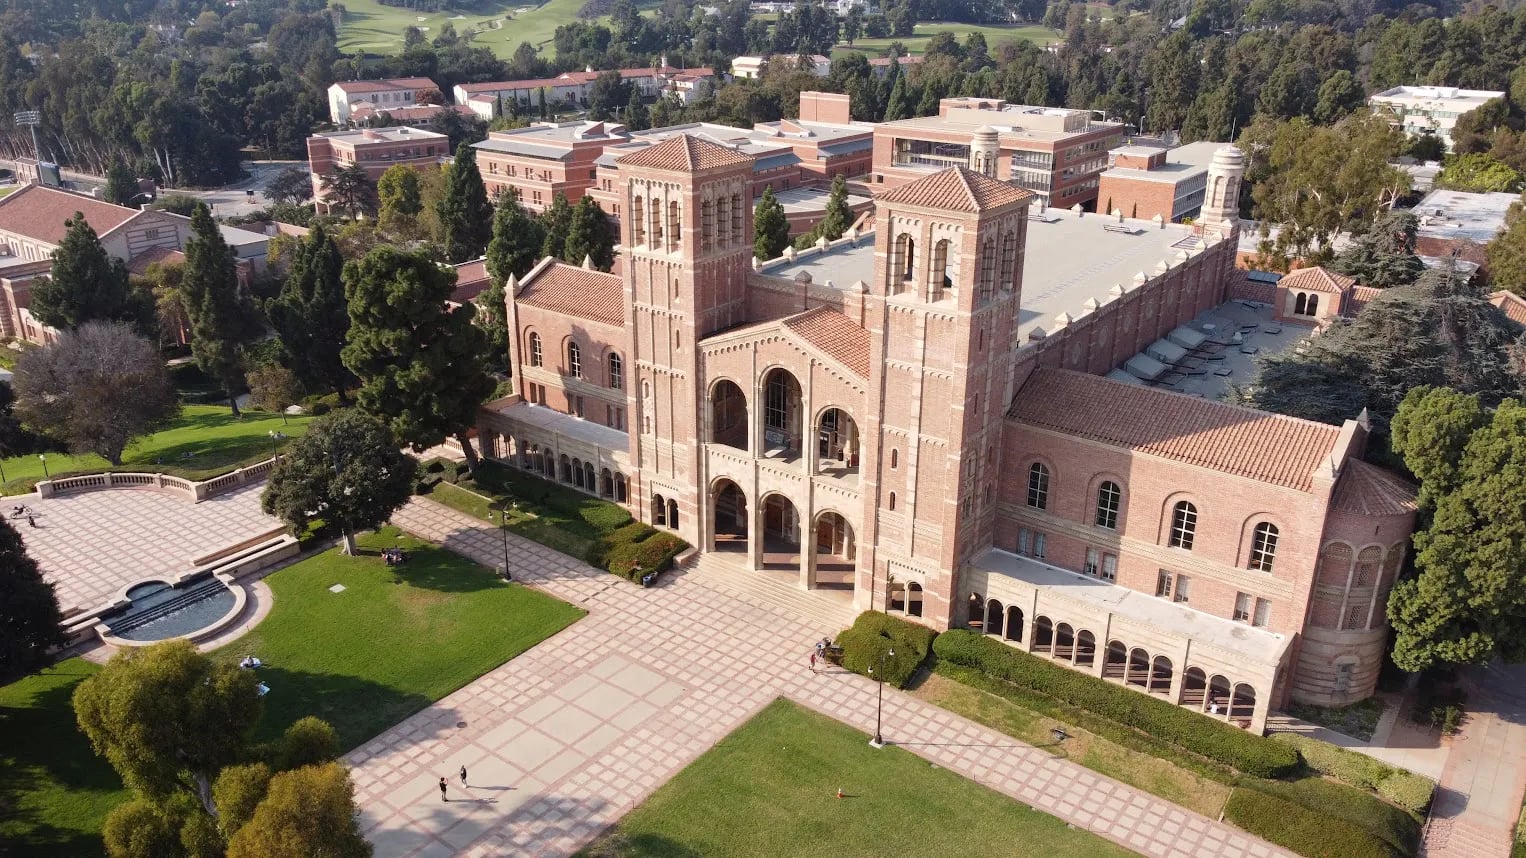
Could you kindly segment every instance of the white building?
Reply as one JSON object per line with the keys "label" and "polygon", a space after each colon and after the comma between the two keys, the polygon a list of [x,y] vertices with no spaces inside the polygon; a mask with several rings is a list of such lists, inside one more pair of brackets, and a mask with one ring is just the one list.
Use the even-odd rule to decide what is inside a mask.
{"label": "white building", "polygon": [[427,77],[398,79],[336,82],[328,88],[328,97],[332,122],[342,126],[349,122],[354,111],[363,106],[374,112],[418,106],[432,98],[434,103],[444,103],[443,93],[435,82]]}
{"label": "white building", "polygon": [[1412,136],[1430,134],[1440,138],[1449,151],[1452,147],[1451,132],[1455,125],[1457,118],[1504,94],[1498,91],[1471,90],[1440,86],[1400,86],[1372,95],[1368,101],[1376,112],[1389,118],[1391,124]]}

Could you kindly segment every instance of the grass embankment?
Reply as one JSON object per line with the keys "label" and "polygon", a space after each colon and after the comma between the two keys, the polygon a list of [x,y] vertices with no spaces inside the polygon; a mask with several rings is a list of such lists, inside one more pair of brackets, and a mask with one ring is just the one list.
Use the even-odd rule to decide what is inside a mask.
{"label": "grass embankment", "polygon": [[[253,653],[266,663],[259,677],[271,687],[256,739],[271,739],[299,718],[313,714],[333,724],[346,751],[569,626],[585,612],[539,592],[498,580],[492,572],[455,554],[388,529],[359,538],[364,554],[350,558],[335,550],[312,556],[265,578],[275,597],[269,616],[244,637],[212,653],[214,658],[233,661]],[[0,689],[0,855],[13,856],[101,855],[100,828],[107,812],[129,796],[107,763],[94,755],[75,721],[71,700],[75,685],[100,668],[80,659],[72,659]],[[409,552],[405,565],[387,568],[377,552],[397,545]],[[328,589],[337,583],[346,588],[337,594]]]}
{"label": "grass embankment", "polygon": [[1025,40],[1041,46],[1060,40],[1060,35],[1049,28],[1034,24],[1006,25],[982,25],[953,22],[925,22],[916,25],[913,36],[898,39],[893,37],[856,39],[852,46],[841,44],[835,47],[832,52],[834,59],[854,52],[862,52],[872,57],[883,56],[893,42],[900,42],[910,54],[922,54],[933,35],[944,32],[953,33],[962,45],[970,33],[977,32],[983,36],[992,52],[1002,42],[1014,40]]}
{"label": "grass embankment", "polygon": [[[1122,848],[957,775],[892,745],[878,751],[868,746],[866,734],[782,699],[773,703],[678,774],[581,855],[587,858],[740,858],[807,855],[859,858],[874,856],[937,856],[988,853],[1056,858],[1107,858],[1131,854]],[[834,796],[839,787],[849,796],[839,801]]]}
{"label": "grass embankment", "polygon": [[487,47],[502,59],[509,59],[521,43],[527,42],[548,54],[555,53],[548,48],[557,27],[579,20],[577,14],[587,0],[549,0],[545,3],[487,0],[431,13],[421,13],[414,9],[385,5],[372,0],[343,0],[345,12],[339,35],[339,48],[347,53],[361,50],[379,54],[401,54],[406,27],[419,27],[427,39],[434,39],[448,22],[462,35],[475,30],[474,45]]}
{"label": "grass embankment", "polygon": [[[54,478],[107,471],[163,473],[195,481],[205,480],[265,459],[293,438],[304,434],[312,417],[304,416],[283,417],[278,414],[245,410],[241,418],[234,417],[229,407],[210,405],[184,405],[181,414],[158,431],[138,440],[125,451],[122,466],[114,467],[97,455],[46,454],[46,474]],[[37,481],[44,478],[44,464],[35,453],[0,460],[6,482],[0,485],[0,494],[18,494],[30,492]],[[280,432],[286,438],[276,442],[269,436],[271,431]]]}

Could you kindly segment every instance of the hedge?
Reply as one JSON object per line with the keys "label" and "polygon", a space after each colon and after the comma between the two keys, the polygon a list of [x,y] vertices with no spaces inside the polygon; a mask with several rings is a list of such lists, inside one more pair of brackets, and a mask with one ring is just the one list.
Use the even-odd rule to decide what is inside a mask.
{"label": "hedge", "polygon": [[[851,627],[839,634],[836,643],[843,648],[843,667],[869,677],[875,675],[870,669],[879,670],[884,655],[882,680],[902,689],[921,663],[926,659],[937,633],[930,628],[877,611],[866,611],[858,616]],[[887,655],[893,650],[894,656]]]}
{"label": "hedge", "polygon": [[1390,804],[1372,793],[1339,782],[1316,773],[1309,774],[1284,780],[1241,779],[1234,785],[1249,788],[1291,802],[1332,820],[1352,825],[1368,833],[1405,858],[1417,855],[1421,838],[1421,820],[1417,815]]}
{"label": "hedge", "polygon": [[1001,679],[1024,686],[1144,732],[1179,747],[1230,766],[1243,773],[1265,778],[1278,778],[1297,770],[1299,754],[1290,746],[1244,731],[1163,701],[1047,661],[966,630],[952,630],[939,635],[932,646],[938,658],[977,669]]}
{"label": "hedge", "polygon": [[663,572],[670,568],[674,558],[688,547],[687,543],[671,533],[660,532],[641,522],[633,521],[606,534],[596,541],[587,558],[589,563],[635,583],[640,583],[642,577]]}
{"label": "hedge", "polygon": [[1224,818],[1244,830],[1308,858],[1398,858],[1398,853],[1386,843],[1355,825],[1258,790],[1241,786],[1233,791],[1224,809]]}
{"label": "hedge", "polygon": [[1295,748],[1308,766],[1314,770],[1356,787],[1375,792],[1404,809],[1422,814],[1430,802],[1435,788],[1435,782],[1423,776],[1390,766],[1374,758],[1308,737],[1292,733],[1276,733],[1271,738]]}

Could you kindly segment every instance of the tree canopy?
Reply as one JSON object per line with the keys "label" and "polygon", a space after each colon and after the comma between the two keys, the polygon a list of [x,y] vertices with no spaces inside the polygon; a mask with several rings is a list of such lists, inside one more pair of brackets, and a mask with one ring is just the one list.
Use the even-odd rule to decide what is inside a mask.
{"label": "tree canopy", "polygon": [[312,390],[332,390],[347,402],[347,388],[354,381],[340,357],[349,329],[349,316],[343,281],[344,260],[339,248],[322,224],[317,224],[300,242],[279,295],[266,306],[270,322],[280,337],[284,361],[303,385]]}
{"label": "tree canopy", "polygon": [[771,186],[767,186],[757,206],[754,219],[754,258],[765,260],[777,258],[789,245],[789,226],[782,206],[773,194]]}
{"label": "tree canopy", "polygon": [[1393,447],[1422,480],[1425,524],[1415,535],[1415,575],[1396,584],[1388,599],[1388,616],[1395,633],[1393,661],[1404,670],[1420,671],[1438,664],[1483,664],[1497,656],[1511,662],[1526,660],[1526,590],[1520,586],[1520,570],[1526,567],[1526,507],[1520,501],[1526,493],[1526,407],[1514,399],[1504,399],[1490,415],[1474,397],[1441,388],[1418,388],[1408,395],[1394,421]]}
{"label": "tree canopy", "polygon": [[152,297],[132,290],[128,271],[122,261],[111,256],[102,245],[97,233],[79,212],[65,222],[66,233],[54,255],[52,268],[48,277],[34,281],[29,306],[31,313],[44,324],[61,329],[71,329],[95,320],[131,322],[142,329],[153,324]]}
{"label": "tree canopy", "polygon": [[1353,277],[1362,285],[1380,289],[1411,284],[1425,271],[1425,265],[1415,253],[1419,222],[1413,213],[1408,211],[1393,211],[1380,216],[1365,233],[1357,237],[1347,249],[1336,255],[1329,267],[1336,272]]}
{"label": "tree canopy", "polygon": [[36,562],[27,553],[21,537],[8,521],[0,518],[0,678],[14,677],[45,664],[49,648],[64,645],[66,638],[62,629],[62,616],[53,584],[44,579]]}
{"label": "tree canopy", "polygon": [[126,446],[180,409],[158,348],[121,323],[91,322],[73,331],[65,331],[53,345],[28,351],[18,359],[14,383],[16,413],[32,429],[64,441],[72,453],[96,453],[114,465],[120,465]]}
{"label": "tree canopy", "polygon": [[445,192],[437,208],[447,260],[453,264],[468,261],[482,255],[490,240],[493,211],[471,147],[466,143],[457,148],[454,160],[447,171]]}
{"label": "tree canopy", "polygon": [[239,413],[236,399],[244,378],[243,347],[260,333],[260,326],[251,303],[240,286],[233,253],[205,205],[198,204],[191,218],[192,235],[185,248],[186,258],[180,288],[181,298],[188,316],[192,354],[201,369],[222,384],[234,414]]}
{"label": "tree canopy", "polygon": [[594,267],[602,271],[607,271],[612,267],[614,258],[614,236],[607,217],[592,197],[583,196],[573,208],[563,249],[559,256],[571,264],[582,264],[585,259],[591,261]]}
{"label": "tree canopy", "polygon": [[417,469],[415,461],[399,450],[399,443],[385,424],[376,418],[352,409],[341,409],[315,420],[304,435],[291,443],[272,471],[261,499],[262,510],[286,523],[295,533],[303,533],[315,516],[342,529],[348,553],[354,553],[354,532],[380,526],[409,499]]}
{"label": "tree canopy", "polygon": [[312,765],[276,774],[270,779],[263,798],[253,811],[248,821],[229,839],[227,858],[309,858],[314,855],[329,858],[370,858],[373,849],[360,833],[353,785],[347,771],[337,763],[331,763]]}

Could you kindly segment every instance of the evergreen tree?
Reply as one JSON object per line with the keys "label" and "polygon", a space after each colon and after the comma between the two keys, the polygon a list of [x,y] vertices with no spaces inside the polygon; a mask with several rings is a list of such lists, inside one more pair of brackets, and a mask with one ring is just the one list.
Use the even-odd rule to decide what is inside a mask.
{"label": "evergreen tree", "polygon": [[390,214],[394,217],[415,217],[422,211],[422,180],[419,172],[409,165],[397,164],[389,168],[382,174],[377,183],[377,191],[380,208],[380,216],[385,220]]}
{"label": "evergreen tree", "polygon": [[286,364],[308,390],[332,390],[347,402],[346,390],[353,379],[340,358],[349,328],[349,317],[342,276],[344,261],[339,247],[320,223],[299,244],[280,294],[267,305],[267,312],[272,326],[279,335]]}
{"label": "evergreen tree", "polygon": [[454,160],[448,170],[445,193],[438,205],[437,212],[447,259],[454,264],[467,261],[482,255],[491,236],[492,208],[471,147],[464,144],[457,148]]}
{"label": "evergreen tree", "polygon": [[1335,257],[1330,266],[1336,272],[1355,278],[1360,284],[1375,288],[1387,288],[1411,284],[1427,269],[1415,252],[1419,221],[1410,211],[1394,211],[1380,217],[1367,232],[1357,238],[1350,246]]}
{"label": "evergreen tree", "polygon": [[549,256],[561,258],[565,250],[572,223],[573,208],[563,194],[553,193],[552,203],[540,214],[539,219],[543,232],[543,240],[541,250],[541,257]]}
{"label": "evergreen tree", "polygon": [[152,298],[131,288],[130,277],[124,263],[107,252],[93,229],[80,212],[65,221],[66,233],[54,255],[50,276],[33,282],[29,310],[40,322],[65,331],[95,320],[131,322],[146,333],[151,332],[153,315]]}
{"label": "evergreen tree", "polygon": [[325,201],[333,208],[345,211],[353,218],[358,218],[362,214],[374,207],[376,199],[376,189],[371,183],[363,167],[359,164],[335,169],[322,176],[320,181]]}
{"label": "evergreen tree", "polygon": [[346,264],[344,277],[351,321],[349,340],[342,353],[344,363],[362,381],[358,399],[362,408],[386,420],[399,441],[420,452],[453,436],[460,440],[469,468],[476,470],[477,456],[466,433],[475,423],[477,409],[496,387],[486,370],[487,334],[473,322],[475,308],[469,303],[451,309],[445,306],[455,284],[455,273],[443,269],[424,253],[408,253],[387,245],[372,250],[364,259]]}
{"label": "evergreen tree", "polygon": [[649,114],[639,88],[632,86],[631,91],[631,96],[624,112],[623,123],[629,131],[638,131],[645,130],[650,127]]}
{"label": "evergreen tree", "polygon": [[[884,121],[889,122],[909,118],[913,115],[914,108],[904,74],[898,74],[894,73],[894,81],[887,95]],[[898,64],[892,63],[892,70],[898,69]]]}
{"label": "evergreen tree", "polygon": [[106,201],[120,206],[131,206],[133,201],[139,194],[137,179],[132,169],[120,159],[115,159],[109,166],[106,173],[106,184],[101,197]]}
{"label": "evergreen tree", "polygon": [[259,334],[259,326],[252,306],[240,287],[233,254],[206,206],[198,203],[191,219],[192,235],[185,248],[186,261],[180,289],[190,327],[192,353],[199,367],[223,386],[234,415],[240,415],[236,400],[244,376],[243,347]]}
{"label": "evergreen tree", "polygon": [[44,579],[36,562],[27,554],[20,535],[8,522],[0,518],[0,677],[6,678],[19,675],[44,664],[50,647],[63,645],[62,617],[53,584]]}
{"label": "evergreen tree", "polygon": [[581,265],[585,258],[591,260],[595,268],[605,272],[613,265],[614,236],[607,217],[592,197],[584,196],[573,209],[561,258],[572,264]]}
{"label": "evergreen tree", "polygon": [[789,244],[789,227],[783,207],[774,196],[771,186],[767,186],[755,212],[754,225],[755,238],[754,245],[754,257],[760,260],[776,259]]}
{"label": "evergreen tree", "polygon": [[498,199],[493,222],[493,237],[488,247],[486,265],[490,278],[490,287],[479,302],[483,316],[480,322],[488,334],[489,342],[490,364],[498,368],[507,362],[508,337],[506,280],[510,277],[522,277],[537,263],[544,238],[539,221],[529,215],[519,203],[517,190],[510,186]]}
{"label": "evergreen tree", "polygon": [[849,204],[845,177],[840,173],[833,180],[824,216],[818,227],[819,233],[830,241],[840,238],[853,223],[853,214]]}

